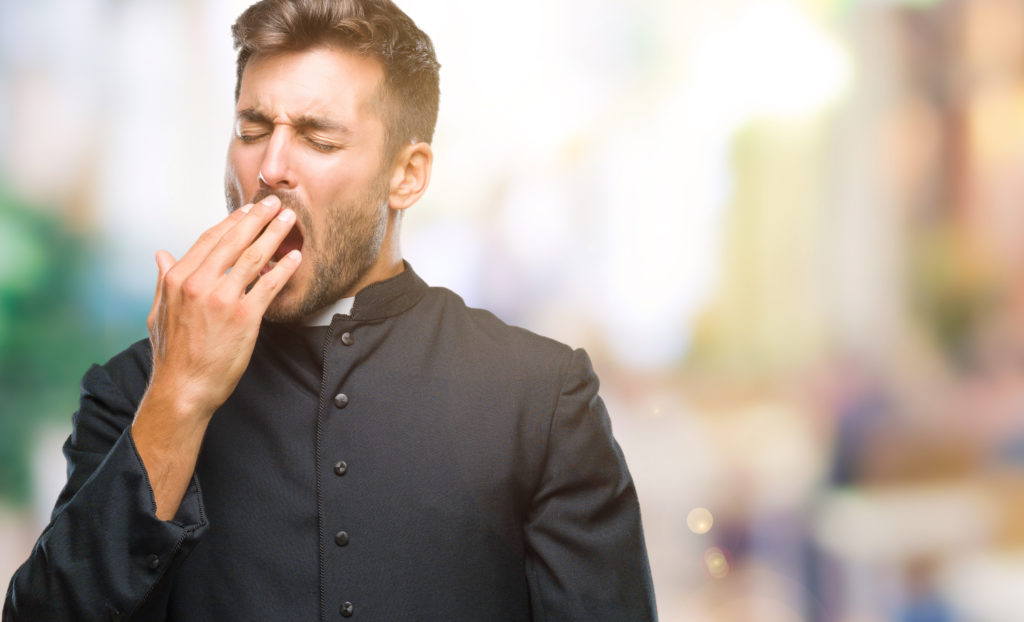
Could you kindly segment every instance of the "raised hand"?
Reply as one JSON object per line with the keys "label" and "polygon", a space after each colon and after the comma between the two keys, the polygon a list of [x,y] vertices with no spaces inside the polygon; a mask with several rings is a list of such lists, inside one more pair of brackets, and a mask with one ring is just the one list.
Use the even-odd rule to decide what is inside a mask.
{"label": "raised hand", "polygon": [[153,486],[158,518],[173,519],[191,477],[205,430],[214,411],[230,396],[249,362],[264,312],[298,267],[302,257],[297,249],[290,252],[268,271],[264,269],[294,224],[296,215],[289,209],[282,210],[278,197],[270,196],[259,203],[238,209],[204,233],[179,261],[163,250],[156,253],[159,275],[154,302],[147,320],[153,351],[153,371],[149,387],[139,407],[131,433]]}

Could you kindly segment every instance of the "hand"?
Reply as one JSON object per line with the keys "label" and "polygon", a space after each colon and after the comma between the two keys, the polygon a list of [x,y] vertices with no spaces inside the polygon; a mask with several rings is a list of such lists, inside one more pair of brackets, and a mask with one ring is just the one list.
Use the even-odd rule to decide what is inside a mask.
{"label": "hand", "polygon": [[261,277],[260,273],[295,223],[295,214],[290,210],[281,211],[280,199],[271,195],[258,204],[244,206],[205,232],[178,262],[166,251],[156,253],[159,275],[153,306],[147,320],[153,352],[153,370],[148,388],[138,408],[130,431],[149,480],[158,518],[171,521],[180,506],[196,464],[205,431],[214,411],[231,395],[250,359],[264,311],[298,267],[302,257],[297,249],[290,252]]}
{"label": "hand", "polygon": [[264,312],[302,261],[299,251],[294,249],[265,274],[259,274],[295,223],[295,215],[290,209],[281,210],[280,200],[272,194],[260,203],[240,208],[202,235],[178,262],[167,251],[159,251],[156,257],[159,275],[153,306],[147,320],[153,350],[154,364],[150,390],[166,398],[173,396],[175,414],[208,418],[231,394],[248,365]]}

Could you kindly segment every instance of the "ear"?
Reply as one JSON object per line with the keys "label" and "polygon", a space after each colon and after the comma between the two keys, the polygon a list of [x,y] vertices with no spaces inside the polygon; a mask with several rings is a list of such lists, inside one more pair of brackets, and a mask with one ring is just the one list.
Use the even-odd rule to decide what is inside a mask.
{"label": "ear", "polygon": [[413,205],[425,192],[429,184],[432,168],[433,155],[430,145],[424,142],[420,142],[407,145],[401,149],[394,159],[390,181],[388,202],[391,209],[403,210]]}

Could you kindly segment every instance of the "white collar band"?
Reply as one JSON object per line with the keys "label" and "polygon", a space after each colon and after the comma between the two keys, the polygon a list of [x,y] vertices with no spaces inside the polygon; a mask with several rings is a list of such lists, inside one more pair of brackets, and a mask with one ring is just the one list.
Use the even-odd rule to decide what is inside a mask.
{"label": "white collar band", "polygon": [[314,313],[300,323],[305,326],[326,326],[330,325],[334,316],[339,314],[344,315],[349,315],[354,303],[355,297],[342,298]]}

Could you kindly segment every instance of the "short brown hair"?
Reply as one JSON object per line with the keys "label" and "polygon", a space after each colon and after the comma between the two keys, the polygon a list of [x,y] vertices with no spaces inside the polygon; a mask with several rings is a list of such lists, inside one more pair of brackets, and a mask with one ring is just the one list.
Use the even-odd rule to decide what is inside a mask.
{"label": "short brown hair", "polygon": [[261,0],[244,11],[232,27],[234,46],[238,51],[235,99],[239,97],[243,70],[252,56],[304,50],[319,46],[336,46],[377,59],[383,66],[385,76],[381,96],[387,133],[385,155],[391,158],[401,145],[411,142],[431,142],[437,117],[439,98],[439,67],[431,40],[409,17],[390,0]]}

